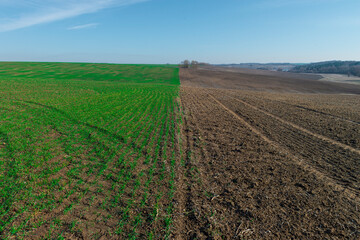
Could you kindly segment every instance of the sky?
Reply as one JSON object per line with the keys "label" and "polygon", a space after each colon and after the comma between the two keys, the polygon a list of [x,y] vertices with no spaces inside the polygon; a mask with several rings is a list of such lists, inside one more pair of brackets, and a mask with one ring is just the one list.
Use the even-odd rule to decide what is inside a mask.
{"label": "sky", "polygon": [[0,0],[0,61],[36,61],[81,62],[134,63],[178,63],[185,59],[196,60],[215,64],[255,62],[268,63],[281,62],[304,63],[331,60],[360,60],[360,0],[355,0]]}

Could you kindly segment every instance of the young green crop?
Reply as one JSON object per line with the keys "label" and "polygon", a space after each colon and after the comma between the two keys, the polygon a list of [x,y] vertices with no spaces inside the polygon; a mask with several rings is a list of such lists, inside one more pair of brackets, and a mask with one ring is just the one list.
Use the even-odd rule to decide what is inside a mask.
{"label": "young green crop", "polygon": [[181,162],[181,149],[175,139],[180,132],[176,127],[180,124],[177,98],[179,93],[178,68],[168,65],[134,65],[63,63],[0,63],[0,239],[10,238],[25,239],[31,236],[47,239],[66,239],[74,234],[96,238],[101,236],[133,239],[146,237],[159,238],[167,238],[170,233],[172,220],[175,185],[175,162]]}

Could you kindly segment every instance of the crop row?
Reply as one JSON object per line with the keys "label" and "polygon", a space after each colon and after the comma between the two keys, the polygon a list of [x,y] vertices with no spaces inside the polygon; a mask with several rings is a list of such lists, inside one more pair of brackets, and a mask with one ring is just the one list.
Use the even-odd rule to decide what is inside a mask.
{"label": "crop row", "polygon": [[102,236],[134,239],[139,238],[164,238],[170,235],[172,221],[175,173],[175,165],[180,156],[176,140],[178,121],[176,100],[178,96],[178,86],[154,83],[148,84],[134,84],[118,82],[64,81],[30,78],[12,78],[7,81],[0,81],[0,90],[3,94],[0,103],[0,236],[5,239],[15,237],[19,239],[37,238],[58,239],[68,238],[73,236],[98,238]]}

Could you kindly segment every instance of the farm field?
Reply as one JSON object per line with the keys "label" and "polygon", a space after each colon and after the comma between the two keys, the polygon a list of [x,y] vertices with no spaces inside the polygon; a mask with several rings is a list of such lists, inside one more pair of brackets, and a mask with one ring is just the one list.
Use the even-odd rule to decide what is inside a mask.
{"label": "farm field", "polygon": [[[201,239],[360,239],[360,233],[360,141],[360,96],[354,93],[359,91],[359,87],[355,85],[328,83],[295,75],[291,77],[281,74],[270,72],[267,77],[264,71],[252,72],[215,68],[202,68],[198,69],[180,69],[181,89],[181,98],[185,119],[184,134],[187,140],[186,150],[187,154],[186,163],[191,170],[186,182],[190,181],[191,185],[183,193],[183,211],[192,213],[183,217],[176,226],[183,230],[179,232],[180,238]],[[203,226],[196,229],[192,226]]]}
{"label": "farm field", "polygon": [[50,63],[0,63],[0,239],[166,239],[171,233],[173,218],[176,169],[180,168],[179,122],[179,82],[178,69],[172,66]]}
{"label": "farm field", "polygon": [[223,69],[219,67],[208,67],[196,69],[184,69],[169,65],[131,65],[72,63],[10,63],[0,63],[0,239],[360,239],[360,86],[322,81],[320,76],[238,69]]}

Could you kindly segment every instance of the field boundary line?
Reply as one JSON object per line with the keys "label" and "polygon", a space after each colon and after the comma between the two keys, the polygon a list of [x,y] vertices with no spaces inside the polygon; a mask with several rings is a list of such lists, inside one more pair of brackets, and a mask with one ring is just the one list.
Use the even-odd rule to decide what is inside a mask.
{"label": "field boundary line", "polygon": [[245,125],[245,126],[258,135],[266,142],[272,145],[276,145],[277,147],[277,144],[273,141],[268,138],[258,130],[251,125],[242,118],[240,116],[230,109],[223,104],[213,96],[210,94],[208,95],[215,101],[223,108],[231,114]]}
{"label": "field boundary line", "polygon": [[293,123],[283,119],[270,113],[244,101],[234,97],[228,96],[240,102],[249,107],[275,119],[296,129],[313,136],[319,139],[327,142],[331,144],[336,145],[344,149],[351,151],[360,155],[360,150],[356,149],[352,147],[327,137],[313,132],[304,128]]}
{"label": "field boundary line", "polygon": [[206,94],[225,110],[232,115],[241,122],[248,128],[260,137],[266,142],[279,150],[284,150],[286,154],[290,154],[292,156],[296,159],[294,162],[301,167],[310,172],[314,174],[318,177],[323,180],[328,184],[338,190],[343,192],[349,199],[352,199],[357,201],[360,200],[359,194],[358,190],[351,187],[346,187],[339,183],[334,179],[321,172],[312,166],[306,163],[304,159],[300,158],[286,148],[268,138],[258,130],[246,121],[233,111],[227,107],[223,104],[217,99],[209,93]]}

